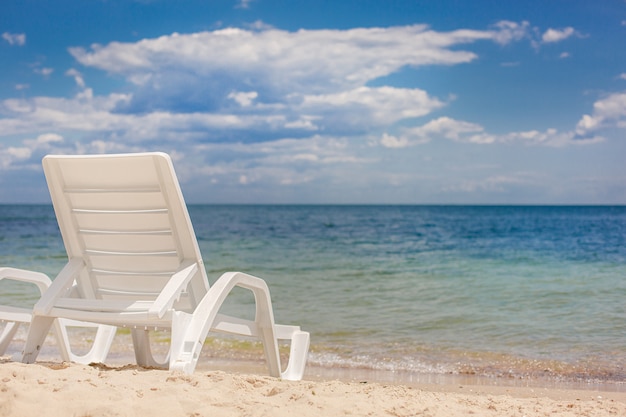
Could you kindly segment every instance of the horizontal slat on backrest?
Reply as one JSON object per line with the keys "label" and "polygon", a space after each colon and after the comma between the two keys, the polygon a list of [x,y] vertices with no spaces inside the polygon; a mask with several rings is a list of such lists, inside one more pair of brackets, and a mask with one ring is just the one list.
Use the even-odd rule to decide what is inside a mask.
{"label": "horizontal slat on backrest", "polygon": [[91,268],[108,271],[115,271],[131,273],[155,273],[174,272],[180,267],[180,261],[177,256],[147,255],[138,256],[116,255],[97,255],[89,257]]}
{"label": "horizontal slat on backrest", "polygon": [[[120,300],[135,301],[153,301],[156,297],[151,294],[145,294],[133,292],[124,292],[108,291],[104,288],[99,295],[99,299],[106,301],[111,300],[122,301]],[[193,311],[189,297],[187,293],[184,293],[176,303],[176,309],[179,311],[185,311],[189,312]]]}
{"label": "horizontal slat on backrest", "polygon": [[166,207],[166,203],[160,190],[156,189],[147,189],[142,192],[117,191],[109,190],[105,192],[94,190],[88,192],[85,190],[65,190],[69,202],[73,207],[85,209],[95,209],[108,210],[125,208],[126,209],[137,209],[162,207]]}
{"label": "horizontal slat on backrest", "polygon": [[140,250],[146,252],[161,252],[176,251],[176,245],[173,237],[171,233],[164,232],[160,233],[107,233],[91,231],[82,231],[81,235],[86,248],[90,250],[131,252]]}
{"label": "horizontal slat on backrest", "polygon": [[79,229],[109,231],[156,231],[171,230],[170,220],[167,211],[141,212],[79,212],[73,212],[73,216]]}
{"label": "horizontal slat on backrest", "polygon": [[88,257],[90,266],[90,273],[97,296],[102,299],[121,298],[134,298],[142,300],[154,300],[181,263],[176,255],[151,255],[141,254],[131,255],[127,254],[121,255],[113,255],[90,253]]}
{"label": "horizontal slat on backrest", "polygon": [[138,289],[145,289],[154,288],[155,284],[162,288],[166,284],[170,277],[162,275],[125,275],[110,273],[104,273],[97,271],[92,271],[92,274],[96,281],[99,289],[99,295],[103,298],[109,298],[127,296],[143,300],[150,300],[155,298],[159,294],[152,291],[147,291],[143,292]]}

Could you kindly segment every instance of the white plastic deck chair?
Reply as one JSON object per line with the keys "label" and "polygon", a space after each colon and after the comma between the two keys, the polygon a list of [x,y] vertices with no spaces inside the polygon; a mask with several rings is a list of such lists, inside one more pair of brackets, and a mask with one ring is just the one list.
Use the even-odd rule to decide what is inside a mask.
{"label": "white plastic deck chair", "polygon": [[[117,327],[78,322],[63,319],[59,319],[54,322],[54,334],[62,360],[86,364],[104,362],[110,349]],[[0,339],[0,355],[4,355],[17,333],[20,326],[30,324],[33,315],[29,308],[0,305],[0,321],[5,323]],[[42,295],[49,288],[51,281],[48,275],[38,272],[2,266],[0,270],[0,280],[9,280],[18,281],[22,283],[36,286]],[[95,338],[90,350],[83,355],[72,352],[67,331],[67,327],[97,327]]]}
{"label": "white plastic deck chair", "polygon": [[[67,264],[35,306],[22,361],[28,364],[36,360],[42,340],[56,317],[131,328],[137,364],[144,366],[169,366],[170,370],[193,374],[208,331],[216,331],[252,337],[262,340],[270,375],[296,381],[303,376],[309,344],[309,334],[296,326],[275,325],[268,287],[262,279],[238,272],[225,273],[210,288],[196,238],[170,157],[163,153],[140,153],[136,154],[73,156],[46,156],[43,161],[44,170],[69,260]],[[255,320],[246,320],[218,314],[220,307],[231,290],[238,285],[253,292],[256,303]],[[158,364],[151,351],[148,333],[149,329],[171,329],[171,347],[165,364]],[[288,366],[282,370],[277,339],[291,340]]]}

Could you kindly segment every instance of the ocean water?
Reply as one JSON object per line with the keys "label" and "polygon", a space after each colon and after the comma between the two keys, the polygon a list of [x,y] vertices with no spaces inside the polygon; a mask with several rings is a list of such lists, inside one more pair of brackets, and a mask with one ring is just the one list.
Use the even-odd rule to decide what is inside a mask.
{"label": "ocean water", "polygon": [[[191,205],[189,210],[211,283],[225,271],[239,270],[265,278],[271,290],[277,323],[298,324],[312,334],[310,364],[318,368],[383,371],[399,375],[463,375],[516,380],[538,379],[592,383],[626,384],[626,207],[432,206],[236,206]],[[0,205],[0,265],[38,270],[54,276],[65,263],[65,254],[52,208],[45,205]],[[38,295],[18,285],[0,286],[0,302],[7,304],[33,303]],[[224,309],[251,312],[254,303],[247,291],[235,291]],[[232,343],[230,357],[245,356],[244,347]]]}

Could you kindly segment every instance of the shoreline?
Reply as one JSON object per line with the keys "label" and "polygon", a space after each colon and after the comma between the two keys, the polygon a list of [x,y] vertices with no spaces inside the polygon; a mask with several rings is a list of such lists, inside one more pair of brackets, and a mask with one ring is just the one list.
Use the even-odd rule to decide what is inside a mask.
{"label": "shoreline", "polygon": [[133,365],[109,366],[95,364],[90,366],[55,362],[41,362],[29,365],[3,361],[0,366],[0,416],[29,415],[56,417],[71,415],[96,417],[105,416],[164,416],[181,415],[198,417],[211,415],[230,416],[270,416],[274,417],[336,415],[366,416],[371,415],[457,417],[470,415],[483,416],[505,415],[530,417],[547,415],[600,417],[626,414],[626,393],[586,390],[528,387],[496,386],[452,383],[420,383],[410,384],[373,382],[360,380],[317,379],[315,373],[301,381],[285,381],[265,375],[232,371],[198,369],[192,376],[162,370],[141,368]]}
{"label": "shoreline", "polygon": [[[70,415],[96,417],[125,416],[142,416],[169,417],[175,415],[201,417],[214,415],[225,416],[317,417],[321,415],[351,415],[355,416],[388,415],[401,417],[428,416],[434,417],[489,416],[503,415],[532,417],[545,415],[602,417],[626,415],[626,384],[572,382],[551,379],[491,377],[467,374],[436,374],[343,367],[326,367],[315,364],[308,365],[302,381],[286,381],[268,376],[265,362],[250,352],[246,359],[227,349],[220,358],[213,356],[215,349],[205,349],[193,375],[172,373],[165,369],[147,369],[135,365],[130,338],[122,335],[115,340],[106,364],[83,365],[59,361],[53,338],[49,339],[37,363],[28,365],[13,361],[5,356],[0,359],[0,416],[35,415],[42,417],[63,417]],[[157,343],[154,347],[159,354],[166,345]]]}
{"label": "shoreline", "polygon": [[[320,382],[334,380],[346,383],[373,383],[417,387],[426,386],[441,387],[470,386],[500,389],[526,389],[569,390],[605,393],[621,393],[626,395],[626,381],[615,381],[585,378],[577,378],[556,374],[518,376],[509,374],[488,375],[472,372],[426,372],[411,370],[399,370],[379,369],[367,366],[338,366],[334,364],[320,364],[310,359],[305,370],[304,380]],[[223,339],[217,338],[218,342],[208,342],[202,352],[195,372],[205,372],[220,371],[239,375],[252,374],[263,376],[267,375],[267,370],[260,345],[254,348],[238,349],[231,345],[222,346]],[[119,332],[114,341],[104,366],[115,368],[136,366],[130,334]],[[56,348],[56,340],[50,334],[37,361],[39,363],[62,364]],[[18,337],[4,356],[0,356],[0,363],[20,362],[18,348],[25,342]],[[73,339],[78,342],[74,347],[79,353],[88,346],[89,337],[79,331]],[[154,341],[152,347],[156,358],[164,358],[169,344]]]}
{"label": "shoreline", "polygon": [[[415,387],[440,387],[449,390],[455,387],[481,387],[486,389],[503,390],[530,390],[537,389],[541,390],[572,391],[623,394],[626,402],[626,382],[590,381],[583,381],[561,380],[549,377],[543,378],[522,378],[446,373],[424,373],[412,371],[400,371],[347,367],[337,367],[308,364],[306,368],[303,380],[316,382],[339,381],[345,383],[356,383],[392,385]],[[236,375],[245,375],[250,374],[262,376],[267,376],[267,368],[264,360],[213,357],[209,357],[209,352],[204,351],[195,372],[224,372]],[[113,368],[136,367],[134,358],[129,354],[111,357],[104,366]],[[47,360],[42,363],[59,363]],[[167,369],[157,369],[162,372]]]}
{"label": "shoreline", "polygon": [[[312,365],[307,365],[303,380],[320,382],[329,381],[340,381],[346,383],[373,383],[387,385],[401,385],[413,387],[445,387],[449,389],[468,386],[499,390],[530,390],[537,389],[544,390],[593,392],[602,393],[613,393],[623,395],[626,402],[626,383],[569,381],[557,380],[546,378],[527,378],[523,379],[474,375],[424,373],[404,371],[393,371],[358,368],[337,368]],[[199,363],[197,371],[204,372],[219,371],[242,375],[250,373],[261,375],[266,375],[267,371],[264,362],[256,361],[226,360],[214,359],[209,362]]]}

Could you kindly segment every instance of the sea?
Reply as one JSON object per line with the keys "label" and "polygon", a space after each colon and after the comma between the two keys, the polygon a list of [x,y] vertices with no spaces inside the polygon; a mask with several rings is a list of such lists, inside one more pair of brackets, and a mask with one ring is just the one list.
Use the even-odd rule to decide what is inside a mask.
{"label": "sea", "polygon": [[[270,287],[276,321],[282,324],[297,324],[312,335],[307,373],[332,376],[338,373],[391,381],[437,381],[448,377],[469,378],[496,383],[558,383],[626,390],[626,206],[613,206],[307,205],[189,205],[189,210],[211,284],[225,271],[242,271],[264,278]],[[66,256],[51,205],[0,205],[0,265],[36,270],[54,277],[65,264]],[[254,346],[236,342],[210,342],[207,349],[212,357],[235,361],[249,359]],[[0,304],[31,305],[38,299],[37,290],[0,281]],[[230,314],[253,311],[254,301],[247,290],[234,291],[223,309]],[[122,347],[132,359],[132,347],[127,343]]]}

